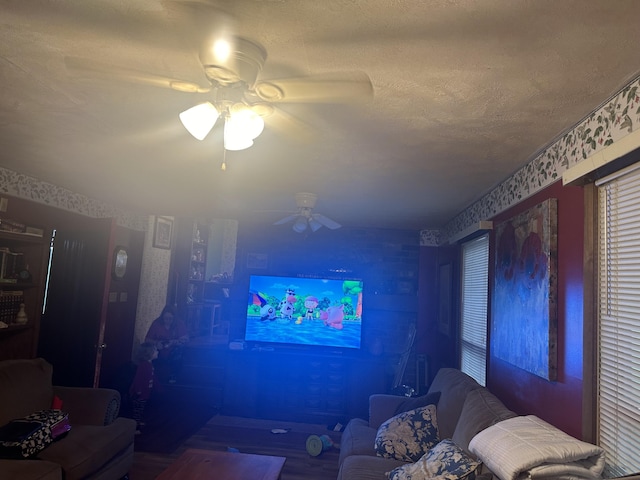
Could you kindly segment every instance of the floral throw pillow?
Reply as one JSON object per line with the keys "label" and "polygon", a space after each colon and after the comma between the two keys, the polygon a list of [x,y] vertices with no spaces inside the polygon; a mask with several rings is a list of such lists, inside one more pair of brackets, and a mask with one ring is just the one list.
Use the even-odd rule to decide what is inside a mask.
{"label": "floral throw pillow", "polygon": [[481,462],[475,460],[470,457],[449,438],[440,442],[416,462],[398,467],[388,473],[389,480],[425,480],[429,479],[434,480],[474,480],[476,471]]}
{"label": "floral throw pillow", "polygon": [[427,406],[401,413],[382,423],[377,432],[375,443],[375,451],[378,456],[410,462],[415,462],[439,442],[439,434],[436,416],[436,405],[427,405]]}

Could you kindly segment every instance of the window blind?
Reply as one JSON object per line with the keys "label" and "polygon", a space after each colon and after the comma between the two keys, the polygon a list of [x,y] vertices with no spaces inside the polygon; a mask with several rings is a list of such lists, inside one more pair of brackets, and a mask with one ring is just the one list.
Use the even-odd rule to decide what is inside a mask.
{"label": "window blind", "polygon": [[486,354],[487,320],[489,236],[486,234],[462,245],[462,278],[460,344],[460,366],[461,370],[471,376],[482,385],[486,385]]}
{"label": "window blind", "polygon": [[598,198],[598,285],[599,289],[598,328],[598,443],[606,450],[607,458],[606,477],[615,477],[640,471],[640,376],[640,172],[637,168],[599,183]]}

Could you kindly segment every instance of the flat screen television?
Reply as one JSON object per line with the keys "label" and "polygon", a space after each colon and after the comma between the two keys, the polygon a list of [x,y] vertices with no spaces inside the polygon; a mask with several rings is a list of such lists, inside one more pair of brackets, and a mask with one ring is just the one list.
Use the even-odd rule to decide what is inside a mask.
{"label": "flat screen television", "polygon": [[357,279],[344,279],[251,275],[249,283],[249,290],[245,336],[245,342],[261,344],[273,344],[354,349],[360,349],[362,337],[362,281]]}

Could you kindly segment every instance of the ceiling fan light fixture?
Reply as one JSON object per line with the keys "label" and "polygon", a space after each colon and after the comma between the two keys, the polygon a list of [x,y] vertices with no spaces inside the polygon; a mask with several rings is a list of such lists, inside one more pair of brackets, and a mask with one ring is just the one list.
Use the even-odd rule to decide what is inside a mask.
{"label": "ceiling fan light fixture", "polygon": [[302,233],[306,230],[307,226],[307,220],[306,218],[301,216],[294,223],[292,229],[297,233]]}
{"label": "ceiling fan light fixture", "polygon": [[229,60],[231,53],[232,48],[231,44],[228,39],[224,38],[219,38],[213,42],[213,50],[214,58],[219,62],[225,63]]}
{"label": "ceiling fan light fixture", "polygon": [[[224,86],[228,85],[243,84],[249,87],[253,87],[267,57],[267,53],[263,46],[247,38],[230,36],[225,39],[228,43],[228,47],[224,46],[221,50],[219,45],[212,46],[211,42],[204,42],[199,54],[206,76],[212,83]],[[230,49],[225,53],[226,48]]]}
{"label": "ceiling fan light fixture", "polygon": [[305,192],[295,193],[296,206],[299,208],[305,208],[312,209],[315,207],[317,199],[317,194]]}
{"label": "ceiling fan light fixture", "polygon": [[211,102],[206,102],[197,105],[186,110],[179,114],[179,117],[183,125],[188,132],[198,140],[203,140],[208,134],[214,126],[220,114],[217,108]]}
{"label": "ceiling fan light fixture", "polygon": [[224,141],[225,149],[230,150],[242,150],[248,148],[253,145],[253,140],[261,134],[264,128],[264,120],[256,113],[244,104],[238,103],[230,107],[228,114],[225,120],[224,133]]}
{"label": "ceiling fan light fixture", "polygon": [[231,123],[234,131],[244,132],[241,134],[252,139],[252,140],[258,137],[264,130],[264,121],[261,116],[246,105],[241,103],[235,103],[229,110],[229,116],[227,119],[227,123]]}
{"label": "ceiling fan light fixture", "polygon": [[320,222],[313,218],[312,218],[308,220],[309,226],[313,232],[315,232],[322,227],[322,224]]}
{"label": "ceiling fan light fixture", "polygon": [[229,119],[227,119],[224,128],[224,146],[225,150],[236,151],[247,149],[253,145],[253,139],[248,136],[238,123],[235,123]]}

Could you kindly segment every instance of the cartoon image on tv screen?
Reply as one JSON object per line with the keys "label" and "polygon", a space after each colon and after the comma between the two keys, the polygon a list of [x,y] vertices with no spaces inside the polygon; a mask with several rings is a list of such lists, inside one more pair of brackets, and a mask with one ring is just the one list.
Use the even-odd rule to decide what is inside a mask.
{"label": "cartoon image on tv screen", "polygon": [[262,276],[255,275],[250,278],[245,341],[352,348],[360,348],[362,327],[362,281],[356,280]]}

